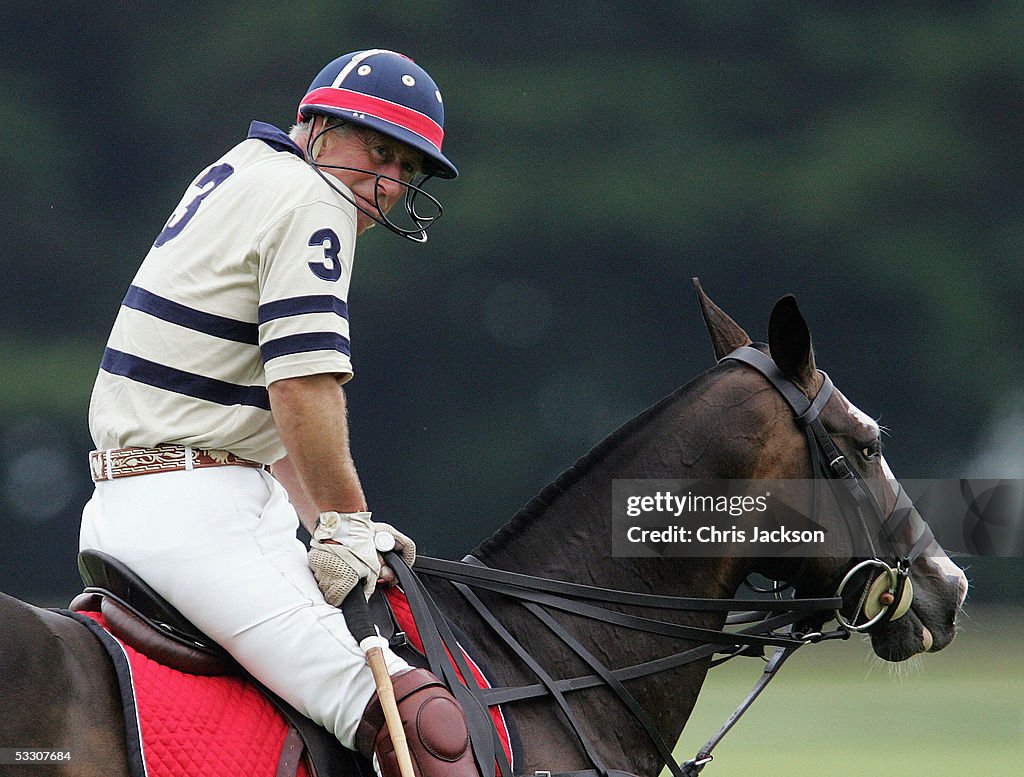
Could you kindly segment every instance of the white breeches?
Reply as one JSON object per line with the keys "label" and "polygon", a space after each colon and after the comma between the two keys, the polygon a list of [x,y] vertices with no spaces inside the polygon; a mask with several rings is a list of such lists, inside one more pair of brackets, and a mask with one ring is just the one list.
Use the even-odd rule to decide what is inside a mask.
{"label": "white breeches", "polygon": [[[358,723],[374,689],[372,675],[339,610],[326,603],[306,562],[306,548],[297,538],[298,519],[283,487],[267,472],[251,468],[228,466],[122,478],[98,483],[93,496],[84,509],[79,547],[101,550],[124,562],[200,629],[223,646],[250,673],[301,712],[333,732],[342,744],[352,749]],[[404,661],[386,649],[388,669],[393,674],[409,667]]]}

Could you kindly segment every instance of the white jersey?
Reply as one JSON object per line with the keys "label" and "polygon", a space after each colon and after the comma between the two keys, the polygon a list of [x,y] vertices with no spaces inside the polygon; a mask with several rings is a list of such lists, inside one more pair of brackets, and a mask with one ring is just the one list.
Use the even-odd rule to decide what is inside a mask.
{"label": "white jersey", "polygon": [[347,300],[356,234],[356,209],[316,174],[287,135],[270,125],[254,121],[247,138],[195,179],[144,260],[119,310],[101,364],[90,402],[90,429],[97,448],[177,444],[228,451],[263,463],[272,463],[286,453],[271,416],[267,386],[278,379],[324,373],[336,373],[342,382],[351,377]]}

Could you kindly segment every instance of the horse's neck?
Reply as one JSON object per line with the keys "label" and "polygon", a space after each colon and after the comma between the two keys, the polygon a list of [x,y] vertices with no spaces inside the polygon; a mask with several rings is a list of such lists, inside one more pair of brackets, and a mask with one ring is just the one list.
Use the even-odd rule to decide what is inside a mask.
{"label": "horse's neck", "polygon": [[731,572],[717,559],[689,559],[685,564],[655,563],[639,558],[612,557],[612,489],[614,480],[674,480],[739,477],[738,473],[716,471],[715,457],[708,455],[708,441],[715,435],[700,428],[705,422],[698,406],[711,381],[698,379],[616,431],[546,488],[505,526],[473,552],[486,565],[535,575],[604,587],[685,596],[724,597],[735,591]]}
{"label": "horse's neck", "polygon": [[[611,492],[613,479],[710,477],[710,473],[696,463],[707,459],[697,449],[687,450],[687,445],[704,446],[680,440],[678,415],[691,409],[684,395],[662,403],[609,438],[533,500],[513,521],[473,553],[488,566],[561,580],[623,590],[672,595],[715,598],[730,596],[738,585],[737,572],[727,559],[682,559],[677,562],[612,557]],[[603,690],[571,695],[590,736],[609,763],[638,773],[657,772],[654,749],[622,706]],[[638,702],[659,721],[662,735],[672,744],[686,722],[707,669],[706,660],[665,674],[632,682],[629,687]],[[691,646],[643,632],[632,632],[556,614],[607,667],[618,668],[661,657]],[[572,746],[552,743],[553,730],[563,739],[568,739],[550,713],[535,706],[519,716],[531,769],[581,768],[586,765]],[[561,677],[590,674],[592,670],[520,608],[498,605],[516,624],[532,655]],[[662,611],[632,613],[717,630],[724,624],[724,613],[666,613]],[[509,668],[518,662],[487,636],[483,636],[504,683],[536,682],[523,671]]]}

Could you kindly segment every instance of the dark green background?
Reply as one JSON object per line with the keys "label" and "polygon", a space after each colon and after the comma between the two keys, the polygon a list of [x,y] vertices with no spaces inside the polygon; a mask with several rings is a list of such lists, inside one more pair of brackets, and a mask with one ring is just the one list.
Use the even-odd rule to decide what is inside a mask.
{"label": "dark green background", "polygon": [[[376,229],[361,240],[350,301],[356,378],[349,386],[354,451],[373,509],[417,538],[426,553],[455,556],[491,533],[542,486],[614,427],[710,365],[712,357],[688,281],[697,274],[711,295],[760,340],[774,299],[795,292],[814,332],[819,362],[856,404],[892,430],[886,457],[902,477],[1024,476],[1022,125],[1024,118],[1024,20],[1019,3],[758,2],[416,3],[260,2],[179,3],[7,2],[0,10],[0,114],[3,118],[0,269],[0,589],[26,597],[55,600],[74,592],[78,515],[91,489],[86,470],[88,393],[111,321],[135,269],[192,176],[241,138],[253,117],[288,127],[306,86],[323,64],[345,51],[378,46],[405,51],[431,72],[444,92],[447,115],[445,150],[463,175],[433,187],[447,211],[423,248]],[[976,600],[1017,600],[1023,576],[1020,560],[970,562]]]}

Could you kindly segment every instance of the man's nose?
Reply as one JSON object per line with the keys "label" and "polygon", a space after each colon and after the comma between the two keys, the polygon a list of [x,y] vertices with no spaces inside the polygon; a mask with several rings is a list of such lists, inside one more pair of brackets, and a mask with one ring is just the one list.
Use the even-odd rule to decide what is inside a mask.
{"label": "man's nose", "polygon": [[[390,178],[378,177],[376,181],[377,197],[390,206],[395,202],[400,194],[401,184],[397,181]],[[381,171],[386,175],[394,177],[391,171]]]}

